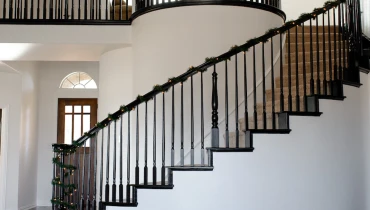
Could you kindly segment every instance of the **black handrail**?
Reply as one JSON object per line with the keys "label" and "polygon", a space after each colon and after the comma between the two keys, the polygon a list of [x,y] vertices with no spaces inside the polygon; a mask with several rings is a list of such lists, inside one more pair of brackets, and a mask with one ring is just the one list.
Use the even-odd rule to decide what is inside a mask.
{"label": "black handrail", "polygon": [[251,47],[255,46],[261,42],[265,42],[280,33],[284,33],[292,28],[320,15],[326,13],[326,11],[346,1],[344,0],[338,0],[326,5],[325,7],[318,9],[311,13],[303,14],[299,20],[286,22],[283,26],[270,30],[263,35],[257,38],[250,40],[244,44],[239,46],[235,46],[229,51],[216,57],[212,57],[203,63],[195,67],[192,67],[186,72],[177,77],[172,78],[162,85],[156,87],[151,91],[144,95],[139,97],[135,100],[129,104],[123,107],[114,113],[109,117],[105,118],[100,124],[94,127],[83,136],[76,140],[75,143],[76,145],[80,145],[87,140],[97,132],[107,125],[114,119],[118,119],[122,115],[128,111],[133,109],[142,103],[160,93],[167,90],[173,86],[187,80],[191,76],[203,71],[212,66],[218,63],[228,59],[237,54],[244,51],[248,51]]}
{"label": "black handrail", "polygon": [[[91,206],[90,201],[95,200],[96,188],[91,192],[90,188],[84,189],[85,185],[90,186],[90,177],[95,184],[99,181],[99,208],[109,205],[116,205],[119,194],[119,204],[130,206],[137,206],[137,188],[169,189],[173,187],[172,170],[192,170],[197,165],[194,160],[194,152],[198,150],[194,141],[194,117],[200,120],[201,125],[200,152],[201,171],[208,167],[213,167],[212,150],[237,151],[254,151],[252,133],[290,133],[288,116],[291,114],[319,116],[318,101],[320,97],[335,99],[343,99],[343,82],[360,83],[356,79],[359,73],[357,58],[359,54],[361,28],[356,25],[360,22],[353,20],[359,10],[357,0],[326,2],[324,7],[307,14],[302,14],[298,20],[287,22],[281,27],[269,30],[262,36],[252,39],[240,46],[234,46],[227,52],[216,57],[209,58],[201,65],[189,68],[186,72],[177,77],[171,78],[165,84],[154,86],[153,90],[135,100],[126,106],[121,106],[119,110],[110,115],[71,145],[53,145],[58,158],[54,158],[54,175],[53,184],[58,186],[53,188],[54,203],[71,208],[78,207]],[[209,69],[213,70],[211,77],[212,89],[212,98],[208,97],[212,104],[211,116],[206,117],[213,123],[210,133],[212,142],[208,157],[208,165],[204,163],[204,145],[203,74]],[[168,181],[166,181],[166,145],[165,112],[165,93],[172,88],[171,135],[171,166],[168,170]],[[117,166],[122,177],[122,126],[127,127],[127,169],[126,202],[123,201],[123,187],[121,176],[118,195],[116,188],[116,180]],[[218,91],[220,84],[225,86],[225,141],[221,141],[219,126],[219,98]],[[178,142],[181,146],[179,153],[175,148],[175,111],[174,99],[175,85],[181,83],[181,94],[178,100],[180,104]],[[235,131],[230,133],[229,120],[229,97],[230,83],[235,85],[235,112]],[[193,86],[199,77],[201,84],[201,117],[194,113],[194,95]],[[153,138],[148,138],[147,107],[149,103],[153,103],[153,125],[148,129],[153,131]],[[89,169],[85,172],[84,162],[90,163],[100,155],[100,166],[94,161],[94,170],[100,171],[100,181]],[[243,69],[244,74],[244,110],[239,105],[239,84],[243,82],[239,73]],[[153,145],[152,177],[148,174],[148,143]],[[120,167],[116,160],[118,152],[116,147],[117,133],[117,123],[120,129]],[[77,162],[77,180],[71,181],[68,176],[76,167],[69,165],[72,159]],[[283,35],[286,31],[288,53],[284,54],[287,61],[283,65]],[[186,122],[190,124],[189,141],[185,141],[184,129]],[[161,161],[160,178],[157,179],[157,159],[161,156]],[[91,144],[90,153],[86,153],[86,141],[90,138],[95,142]],[[239,110],[244,112],[244,126],[239,125]],[[189,151],[190,165],[185,164],[185,150]],[[247,66],[246,52],[252,48],[251,58]],[[190,101],[184,100],[184,89],[190,92]],[[275,62],[280,68],[280,75],[275,78]],[[139,105],[145,103],[145,112],[139,115]],[[144,151],[139,153],[141,145],[139,135],[144,139]],[[225,77],[219,80],[219,74],[224,73],[217,68],[224,66]],[[266,74],[269,62],[271,63],[270,82]],[[175,164],[175,154],[180,156],[179,166]],[[139,127],[144,123],[145,132],[139,133]],[[74,198],[67,197],[72,189],[81,189],[69,195]],[[256,78],[261,76],[261,85],[257,85]],[[280,58],[274,61],[275,53],[280,53]],[[253,83],[252,88],[247,85],[248,79]],[[131,125],[130,112],[135,116]],[[135,164],[131,164],[131,153],[134,157]],[[184,107],[190,102],[189,110],[185,111]],[[253,107],[253,111],[248,112],[248,104]],[[228,78],[229,73],[235,73],[235,77]],[[123,117],[127,118],[127,124],[123,125]],[[133,136],[130,135],[131,126],[135,132]],[[130,172],[133,167],[135,176],[133,178]],[[185,87],[185,82],[189,78],[191,82]],[[139,181],[143,174],[144,185]],[[253,97],[248,97],[248,87]],[[184,121],[189,112],[189,122]],[[110,161],[112,149],[114,160]],[[323,26],[319,26],[319,20],[323,21]],[[161,137],[161,141],[157,141],[158,133]],[[329,26],[324,25],[327,17]],[[334,25],[330,25],[332,16]],[[310,56],[306,63],[305,56]],[[98,153],[97,144],[101,145]],[[140,125],[139,116],[143,118]],[[132,139],[135,143],[130,147]],[[143,173],[139,167],[145,168]],[[113,176],[113,184],[109,178]],[[157,134],[157,124],[160,130]],[[83,169],[81,176],[79,168]],[[245,139],[240,141],[243,134]],[[101,138],[97,137],[99,131]],[[256,68],[261,67],[261,72]],[[275,93],[280,95],[275,98]],[[334,15],[337,9],[338,15]],[[254,101],[248,103],[249,99]]]}
{"label": "black handrail", "polygon": [[[149,7],[156,6],[163,6],[172,4],[176,5],[176,3],[185,2],[189,2],[187,3],[194,2],[202,2],[202,0],[156,0],[136,0],[136,11],[139,11]],[[266,5],[280,9],[281,9],[281,0],[240,0],[240,2],[249,2],[261,4]],[[212,0],[215,2],[226,2],[223,0]]]}

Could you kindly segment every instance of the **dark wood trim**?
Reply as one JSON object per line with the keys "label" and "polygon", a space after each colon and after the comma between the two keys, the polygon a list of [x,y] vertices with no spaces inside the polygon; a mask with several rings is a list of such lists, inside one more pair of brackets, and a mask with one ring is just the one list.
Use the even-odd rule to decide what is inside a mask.
{"label": "dark wood trim", "polygon": [[131,25],[131,20],[79,20],[67,20],[69,19],[63,20],[64,19],[58,20],[54,19],[50,20],[46,19],[44,20],[38,19],[40,20],[34,19],[0,19],[0,24],[7,24],[28,25],[101,25],[105,26],[106,25],[110,26],[115,25]]}
{"label": "dark wood trim", "polygon": [[[91,106],[90,117],[90,128],[93,128],[97,122],[97,102],[98,104],[97,98],[58,98],[58,115],[57,136],[57,143],[60,144],[64,144],[64,118],[65,114],[64,109],[65,105],[81,105],[81,102],[83,102]],[[92,111],[96,109],[96,112]]]}
{"label": "dark wood trim", "polygon": [[281,10],[275,7],[260,3],[254,2],[243,1],[231,0],[232,1],[224,0],[211,0],[199,1],[191,0],[187,0],[185,1],[173,2],[147,7],[143,9],[139,10],[132,14],[130,20],[133,21],[140,16],[154,11],[176,7],[189,6],[213,5],[220,5],[233,6],[248,7],[263,10],[274,13],[275,14],[279,16],[285,21],[286,19],[286,14]]}

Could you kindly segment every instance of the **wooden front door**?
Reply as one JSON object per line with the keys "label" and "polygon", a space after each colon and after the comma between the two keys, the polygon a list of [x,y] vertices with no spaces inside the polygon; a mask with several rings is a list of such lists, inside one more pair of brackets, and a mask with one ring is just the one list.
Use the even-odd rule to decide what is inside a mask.
{"label": "wooden front door", "polygon": [[[82,136],[86,132],[90,130],[97,122],[97,99],[95,98],[89,99],[73,99],[60,98],[58,101],[58,129],[57,144],[72,144],[72,140],[76,140]],[[90,142],[88,141],[86,146],[87,148],[90,146]]]}

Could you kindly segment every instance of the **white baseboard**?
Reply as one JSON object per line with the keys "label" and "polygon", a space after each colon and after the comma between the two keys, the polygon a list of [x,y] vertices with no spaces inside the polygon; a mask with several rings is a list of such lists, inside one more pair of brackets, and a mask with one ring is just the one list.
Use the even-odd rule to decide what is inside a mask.
{"label": "white baseboard", "polygon": [[37,207],[35,206],[37,205],[34,204],[25,206],[19,208],[19,210],[27,210]]}

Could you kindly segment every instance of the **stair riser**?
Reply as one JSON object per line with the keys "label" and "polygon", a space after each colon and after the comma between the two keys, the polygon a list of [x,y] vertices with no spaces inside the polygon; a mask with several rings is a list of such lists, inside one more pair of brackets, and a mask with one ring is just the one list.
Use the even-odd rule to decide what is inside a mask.
{"label": "stair riser", "polygon": [[[236,136],[234,132],[229,134],[229,148],[236,148]],[[246,145],[245,136],[243,132],[239,132],[239,148],[243,148],[247,146]],[[226,135],[224,135],[224,140],[226,144]]]}
{"label": "stair riser", "polygon": [[[293,87],[295,88],[297,83],[296,76],[297,75],[295,75],[291,77],[291,85],[292,89]],[[283,77],[283,87],[289,87],[289,81],[288,77]],[[304,85],[304,81],[303,76],[302,77],[298,77],[298,85]],[[310,83],[311,77],[310,73],[308,76],[306,73],[306,85],[309,85]],[[281,78],[276,78],[275,85],[275,87],[280,87],[281,82],[280,79]],[[327,70],[326,77],[326,81],[330,81],[330,74]],[[324,80],[324,74],[320,74],[320,76],[319,78],[322,83]],[[317,74],[314,74],[314,81],[317,81]],[[332,72],[332,80],[334,80],[334,75]]]}
{"label": "stair riser", "polygon": [[[328,33],[329,30],[329,28],[331,33],[334,33],[335,30],[338,33],[340,31],[340,27],[336,26],[318,26],[320,27],[316,28],[316,21],[313,21],[312,24],[313,24],[312,28],[312,32],[315,33],[318,31],[320,33],[322,33],[325,28],[325,33]],[[310,31],[310,26],[304,26],[306,27],[298,26],[297,27],[297,29],[298,33],[302,33],[303,30],[303,28],[305,33],[309,33]],[[289,30],[291,33],[295,33],[296,29],[296,28],[293,28]],[[306,23],[309,24],[309,22]]]}
{"label": "stair riser", "polygon": [[[319,57],[320,62],[323,62],[324,60],[324,55],[323,51],[320,51],[318,56],[316,51],[312,56],[314,61],[317,61],[317,57]],[[325,61],[329,61],[330,56],[328,55],[331,55],[331,60],[333,60],[334,56],[334,52],[332,49],[331,54],[327,49],[325,52],[325,57],[326,55]],[[290,62],[292,63],[296,63],[297,60],[296,53],[291,52],[290,57]],[[303,53],[301,52],[299,53],[298,54],[298,63],[303,62]],[[288,64],[289,60],[289,55],[290,54],[286,53],[285,58],[285,62],[288,62],[285,64]],[[310,55],[306,53],[305,60],[307,62],[311,61],[310,60]],[[339,55],[339,51],[337,51],[337,59],[340,54]],[[294,67],[295,69],[295,65],[291,65],[293,69]]]}
{"label": "stair riser", "polygon": [[[310,58],[308,61],[306,57],[306,66],[305,64],[306,70],[306,74],[310,74],[311,70]],[[283,76],[284,76],[288,75],[289,71],[288,66],[289,65],[285,64],[283,66]],[[296,63],[292,63],[291,66],[291,75],[295,75],[296,73]],[[298,74],[303,74],[303,63],[301,62],[299,63],[298,64]],[[313,62],[313,69],[314,73],[317,72],[317,62]],[[321,73],[324,67],[324,63],[325,62],[321,61],[319,67]],[[328,69],[330,68],[329,59],[327,59],[326,66],[327,70]],[[335,64],[335,60],[332,59],[332,68],[334,69]],[[340,65],[339,63],[339,59],[337,59],[337,66],[342,65],[343,65],[343,59]]]}
{"label": "stair riser", "polygon": [[[323,42],[319,43],[319,48],[317,46],[316,42],[312,44],[312,48],[313,52],[315,52],[319,49],[321,51],[323,50]],[[306,55],[309,56],[311,48],[309,40],[305,40],[305,45],[304,43]],[[334,51],[335,44],[333,40],[330,45],[329,42],[326,42],[325,47],[327,49],[329,49],[329,45]],[[292,42],[290,46],[291,48],[291,52],[296,52],[296,46],[295,42],[293,44]],[[304,44],[300,43],[298,45],[298,52],[303,52],[303,45]],[[339,46],[343,47],[343,44],[339,45],[339,42],[337,42],[336,49],[339,50]],[[286,45],[286,53],[288,49],[288,42]]]}
{"label": "stair riser", "polygon": [[[318,39],[320,43],[324,41],[324,37],[322,33],[319,33],[318,38],[317,40],[317,36],[316,33],[313,33],[312,36],[312,40],[313,42],[317,42]],[[304,36],[302,33],[298,33],[298,43],[302,43],[302,42],[303,35],[305,40],[310,41],[310,35],[309,33],[305,33]],[[290,43],[295,43],[296,41],[296,39],[295,32],[290,34]],[[329,36],[326,32],[325,34],[325,42],[328,42],[329,40]],[[337,35],[337,41],[342,41],[342,37],[338,34]],[[331,41],[334,41],[334,36],[333,32],[330,36]],[[287,42],[289,41],[287,35]]]}

